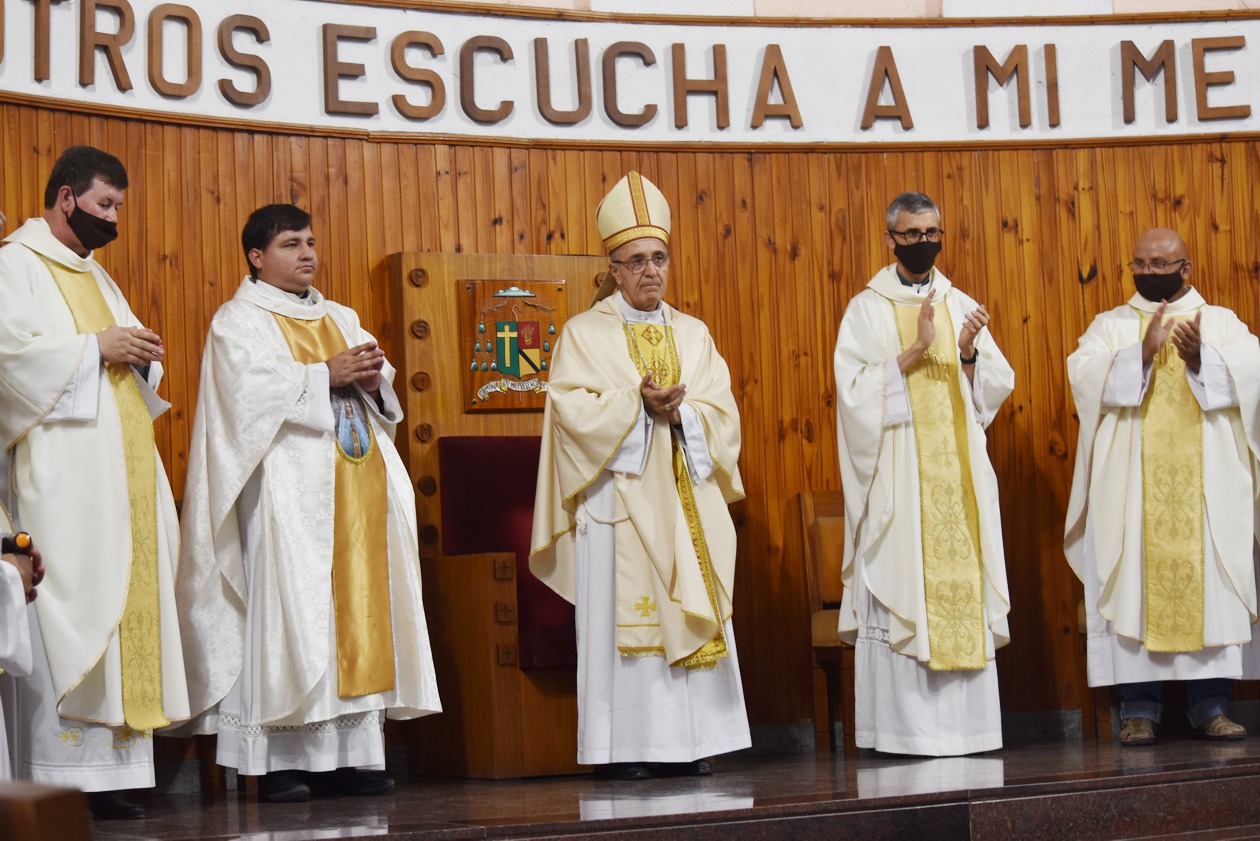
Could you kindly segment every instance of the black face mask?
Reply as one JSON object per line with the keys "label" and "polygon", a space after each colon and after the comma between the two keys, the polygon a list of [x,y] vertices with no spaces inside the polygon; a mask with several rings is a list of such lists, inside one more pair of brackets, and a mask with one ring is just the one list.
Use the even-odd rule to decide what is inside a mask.
{"label": "black face mask", "polygon": [[67,223],[84,248],[89,251],[93,251],[113,241],[118,236],[117,223],[91,214],[78,205],[77,196],[74,196],[75,204],[73,210],[66,215]]}
{"label": "black face mask", "polygon": [[1134,273],[1133,277],[1137,291],[1143,298],[1153,303],[1157,303],[1171,299],[1183,286],[1180,267],[1171,273]]}
{"label": "black face mask", "polygon": [[906,244],[896,243],[893,250],[896,257],[905,268],[915,274],[923,274],[927,272],[933,267],[935,259],[941,250],[942,243],[923,240],[913,244]]}

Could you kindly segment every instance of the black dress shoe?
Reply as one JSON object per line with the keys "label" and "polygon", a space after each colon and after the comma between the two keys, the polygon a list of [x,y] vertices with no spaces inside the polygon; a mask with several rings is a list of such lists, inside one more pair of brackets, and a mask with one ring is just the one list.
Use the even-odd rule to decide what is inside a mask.
{"label": "black dress shoe", "polygon": [[380,772],[369,772],[348,767],[326,772],[303,772],[303,776],[313,796],[320,798],[340,796],[377,796],[387,794],[394,786],[394,781]]}
{"label": "black dress shoe", "polygon": [[110,820],[130,820],[141,819],[145,817],[145,811],[143,807],[127,799],[122,791],[107,791],[89,792],[88,796],[91,812],[94,819],[99,821]]}
{"label": "black dress shoe", "polygon": [[653,774],[646,764],[622,762],[623,763],[610,763],[598,766],[595,772],[596,779],[623,781],[650,779]]}
{"label": "black dress shoe", "polygon": [[313,792],[303,779],[304,772],[296,770],[286,770],[269,773],[257,778],[258,800],[273,803],[296,803],[310,801]]}
{"label": "black dress shoe", "polygon": [[671,763],[657,763],[653,768],[654,775],[662,777],[684,777],[707,776],[712,775],[713,771],[712,764],[703,758],[689,762]]}

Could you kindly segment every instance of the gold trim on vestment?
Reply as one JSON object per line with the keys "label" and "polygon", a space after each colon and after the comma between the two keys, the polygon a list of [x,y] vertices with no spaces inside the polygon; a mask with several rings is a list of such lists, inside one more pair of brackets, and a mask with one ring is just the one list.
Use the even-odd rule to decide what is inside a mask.
{"label": "gold trim on vestment", "polygon": [[[935,337],[933,343],[905,374],[912,414],[918,465],[923,569],[930,658],[931,670],[976,670],[986,666],[985,621],[978,512],[970,464],[966,409],[962,401],[960,364],[953,323],[944,300],[934,304]],[[917,337],[917,322],[922,306],[893,303],[901,346],[904,351]]]}
{"label": "gold trim on vestment", "polygon": [[[1148,388],[1141,404],[1142,497],[1143,503],[1142,531],[1145,585],[1145,647],[1152,652],[1193,652],[1204,648],[1204,576],[1205,554],[1203,526],[1203,423],[1201,408],[1188,383],[1185,362],[1169,341],[1153,357]],[[1152,315],[1142,314],[1140,333],[1144,336]],[[1189,320],[1192,316],[1173,318],[1174,323]]]}
{"label": "gold trim on vestment", "polygon": [[[712,610],[712,616],[699,617],[715,621],[717,628],[714,637],[692,653],[669,665],[692,669],[707,669],[715,667],[720,659],[729,653],[723,630],[723,622],[717,596],[717,582],[694,495],[694,491],[683,448],[677,438],[671,435],[672,447],[672,464],[676,489],[704,581]],[[671,326],[647,323],[626,324],[624,326],[628,350],[641,377],[651,373],[654,383],[661,388],[671,387],[681,382],[681,366]],[[647,656],[657,653],[654,647],[618,646],[619,653],[632,656]],[[662,646],[659,653],[663,657],[665,653]]]}
{"label": "gold trim on vestment", "polygon": [[651,238],[660,239],[667,247],[669,235],[663,228],[653,225],[637,225],[618,232],[608,237],[605,241],[605,249],[610,252],[615,250],[625,243],[642,238]]}
{"label": "gold trim on vestment", "polygon": [[[105,370],[113,395],[120,426],[130,513],[131,556],[129,560],[127,594],[119,626],[122,705],[125,723],[135,730],[148,730],[170,724],[163,709],[160,603],[158,580],[157,461],[152,419],[131,365],[123,363],[105,363]],[[38,255],[48,268],[71,313],[79,335],[94,334],[117,324],[92,271],[77,272]]]}
{"label": "gold trim on vestment", "polygon": [[[335,477],[332,584],[337,647],[338,695],[344,699],[393,690],[395,683],[394,643],[389,584],[388,541],[388,488],[385,462],[366,413],[360,420],[368,432],[367,452],[357,454],[345,452],[336,429],[333,435]],[[323,362],[348,348],[347,341],[330,315],[314,320],[291,318],[273,313],[295,360],[305,365]],[[346,401],[348,413],[355,406],[367,412],[356,386],[331,389],[331,399]]]}

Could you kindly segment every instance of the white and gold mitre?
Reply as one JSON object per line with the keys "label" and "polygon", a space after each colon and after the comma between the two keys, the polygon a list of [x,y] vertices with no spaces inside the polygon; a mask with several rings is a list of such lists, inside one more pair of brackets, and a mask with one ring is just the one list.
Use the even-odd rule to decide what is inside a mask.
{"label": "white and gold mitre", "polygon": [[611,252],[625,243],[642,238],[656,238],[668,246],[671,221],[671,211],[666,199],[658,188],[638,172],[632,170],[618,182],[606,195],[596,209],[596,221],[607,252]]}

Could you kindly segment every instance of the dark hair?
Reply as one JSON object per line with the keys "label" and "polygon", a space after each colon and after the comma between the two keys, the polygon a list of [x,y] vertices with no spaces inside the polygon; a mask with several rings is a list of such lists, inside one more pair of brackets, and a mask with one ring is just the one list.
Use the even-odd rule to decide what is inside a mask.
{"label": "dark hair", "polygon": [[256,278],[254,266],[249,262],[249,252],[254,249],[265,250],[277,236],[288,231],[300,231],[310,227],[311,217],[309,213],[291,204],[271,204],[255,210],[249,217],[243,229],[241,238],[250,276]]}
{"label": "dark hair", "polygon": [[926,212],[935,212],[939,218],[941,216],[939,209],[932,199],[922,192],[905,192],[894,198],[887,211],[886,218],[886,226],[889,231],[893,230],[898,216],[902,211],[912,215],[916,215]]}
{"label": "dark hair", "polygon": [[64,151],[54,165],[47,182],[44,198],[46,211],[55,205],[58,192],[62,186],[69,186],[76,197],[89,190],[95,178],[120,190],[128,189],[128,178],[125,168],[119,159],[108,153],[90,146],[73,146]]}

